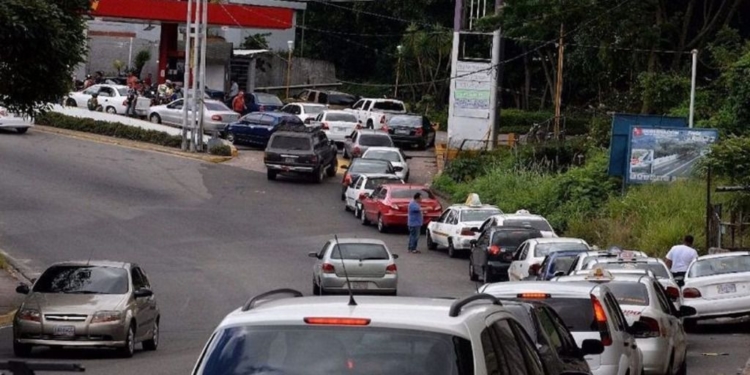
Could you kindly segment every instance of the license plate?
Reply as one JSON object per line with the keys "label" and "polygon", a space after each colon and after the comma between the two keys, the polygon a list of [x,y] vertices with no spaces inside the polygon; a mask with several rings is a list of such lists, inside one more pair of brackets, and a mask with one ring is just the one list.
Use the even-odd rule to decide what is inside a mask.
{"label": "license plate", "polygon": [[285,158],[285,162],[288,163],[294,163],[296,162],[296,158]]}
{"label": "license plate", "polygon": [[721,284],[717,286],[719,295],[720,294],[724,294],[735,293],[736,291],[736,285],[733,283],[729,283],[727,284]]}
{"label": "license plate", "polygon": [[346,132],[347,130],[347,128],[345,127],[335,127],[335,130],[338,132]]}
{"label": "license plate", "polygon": [[395,133],[401,135],[408,135],[410,134],[410,130],[398,129],[400,130],[396,130]]}
{"label": "license plate", "polygon": [[369,283],[367,282],[351,282],[351,285],[352,289],[358,289],[360,290],[369,288]]}
{"label": "license plate", "polygon": [[75,327],[73,326],[56,326],[54,329],[54,335],[57,336],[67,337],[71,337],[75,336]]}

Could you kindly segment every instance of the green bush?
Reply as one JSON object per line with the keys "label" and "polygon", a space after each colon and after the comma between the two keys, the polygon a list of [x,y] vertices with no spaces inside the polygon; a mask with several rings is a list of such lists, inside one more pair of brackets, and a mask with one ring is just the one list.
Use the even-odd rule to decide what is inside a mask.
{"label": "green bush", "polygon": [[163,146],[179,148],[182,142],[181,137],[167,134],[169,133],[152,130],[148,130],[123,124],[69,116],[54,112],[47,112],[35,117],[36,124],[71,130],[91,133],[142,142],[150,143]]}
{"label": "green bush", "polygon": [[[534,124],[541,124],[555,117],[553,112],[541,111],[533,112],[514,109],[504,109],[501,111],[500,126],[500,132],[504,134],[512,133],[517,134],[527,134]],[[585,117],[573,116],[565,116],[565,130],[567,135],[579,135],[587,133],[588,127],[589,119]],[[553,131],[553,123],[550,123],[549,130]]]}
{"label": "green bush", "polygon": [[209,153],[213,155],[222,156],[232,156],[232,151],[230,146],[226,145],[218,145],[209,149]]}

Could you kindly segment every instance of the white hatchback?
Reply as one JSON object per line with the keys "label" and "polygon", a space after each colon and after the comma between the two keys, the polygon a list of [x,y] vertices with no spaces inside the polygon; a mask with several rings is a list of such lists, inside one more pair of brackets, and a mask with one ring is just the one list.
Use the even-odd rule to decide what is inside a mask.
{"label": "white hatchback", "polygon": [[125,114],[127,109],[127,97],[128,87],[120,85],[96,84],[82,91],[75,92],[71,92],[65,102],[67,106],[83,108],[87,108],[89,99],[96,93],[98,101],[106,113],[115,114]]}
{"label": "white hatchback", "polygon": [[408,182],[409,176],[409,166],[407,160],[412,158],[404,155],[399,148],[393,147],[370,147],[365,151],[361,157],[364,159],[378,159],[390,161],[393,166],[396,170],[396,175],[405,182]]}
{"label": "white hatchback", "polygon": [[404,183],[404,181],[397,176],[389,174],[362,174],[349,186],[347,188],[345,192],[345,210],[354,212],[355,217],[359,218],[362,207],[359,197],[363,193],[371,194],[375,188],[383,184]]}
{"label": "white hatchback", "polygon": [[529,268],[535,265],[541,265],[547,255],[553,252],[575,250],[588,251],[590,248],[587,242],[581,239],[575,238],[537,238],[530,239],[521,244],[514,255],[513,261],[508,270],[509,281],[519,281],[529,276]]}
{"label": "white hatchback", "polygon": [[[742,251],[702,256],[693,261],[686,272],[682,291],[685,305],[695,308],[697,312],[693,319],[706,319],[724,317],[736,317],[750,315],[750,252]],[[691,319],[687,324],[691,324],[695,321]]]}
{"label": "white hatchback", "polygon": [[471,242],[476,236],[475,230],[486,218],[503,212],[496,206],[477,204],[459,204],[448,207],[437,220],[433,220],[428,224],[426,232],[428,250],[435,250],[439,247],[446,247],[450,258],[457,257],[459,252],[471,252]]}
{"label": "white hatchback", "polygon": [[33,127],[33,120],[30,118],[19,114],[15,114],[7,110],[7,108],[0,106],[0,129],[13,129],[17,132],[21,134],[26,133],[30,127]]}

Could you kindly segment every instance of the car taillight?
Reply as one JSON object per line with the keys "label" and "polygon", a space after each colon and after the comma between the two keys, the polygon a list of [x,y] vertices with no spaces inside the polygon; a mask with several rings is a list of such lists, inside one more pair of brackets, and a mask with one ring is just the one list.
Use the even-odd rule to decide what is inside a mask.
{"label": "car taillight", "polygon": [[524,299],[547,299],[551,297],[551,295],[546,293],[534,292],[530,292],[532,293],[521,293],[517,294],[517,298]]}
{"label": "car taillight", "polygon": [[327,122],[322,122],[321,124],[321,128],[324,130],[329,130],[329,126]]}
{"label": "car taillight", "polygon": [[362,318],[345,318],[323,317],[307,317],[303,319],[306,324],[317,325],[350,325],[359,326],[368,325],[371,321],[370,319]]}
{"label": "car taillight", "polygon": [[596,321],[598,325],[601,338],[601,341],[604,346],[608,346],[612,345],[613,341],[611,336],[607,322],[607,317],[603,307],[600,301],[593,295],[591,295],[592,304],[594,312],[595,321]]}
{"label": "car taillight", "polygon": [[500,247],[496,245],[493,245],[489,248],[488,253],[491,255],[496,255],[500,254],[501,250],[501,248]]}
{"label": "car taillight", "polygon": [[649,331],[637,336],[637,337],[641,338],[648,337],[659,337],[661,333],[660,328],[658,321],[652,318],[646,317],[640,317],[640,321],[644,323],[649,327]]}
{"label": "car taillight", "polygon": [[462,228],[460,235],[465,236],[473,236],[476,234],[470,229],[472,228]]}
{"label": "car taillight", "polygon": [[380,129],[381,129],[381,131],[387,132],[389,131],[389,127],[385,124],[383,124]]}
{"label": "car taillight", "polygon": [[671,286],[670,286],[666,288],[666,294],[673,300],[678,300],[680,296],[680,293],[678,288]]}
{"label": "car taillight", "polygon": [[397,272],[397,268],[396,264],[391,264],[386,267],[386,273],[389,274],[396,274]]}
{"label": "car taillight", "polygon": [[360,147],[356,146],[354,148],[353,146],[352,154],[356,156],[359,155],[360,151],[361,151]]}
{"label": "car taillight", "polygon": [[684,298],[698,298],[702,297],[702,296],[699,290],[695,288],[684,288],[682,292]]}
{"label": "car taillight", "polygon": [[384,116],[382,116],[380,120],[381,125],[382,124],[385,124],[386,122],[386,117]]}
{"label": "car taillight", "polygon": [[128,101],[126,100],[123,101],[123,106],[128,106]]}
{"label": "car taillight", "polygon": [[419,136],[423,135],[423,130],[422,128],[418,128],[417,130],[416,128],[415,135]]}
{"label": "car taillight", "polygon": [[335,269],[333,265],[329,263],[324,263],[323,265],[322,263],[321,269],[323,273],[335,273]]}
{"label": "car taillight", "polygon": [[265,111],[265,107],[264,105],[260,105],[259,107],[259,111],[261,112]]}
{"label": "car taillight", "polygon": [[343,179],[342,182],[343,185],[347,186],[351,184],[352,180],[351,176],[347,173],[348,174],[345,174]]}
{"label": "car taillight", "polygon": [[213,115],[211,118],[211,120],[216,121],[222,121],[222,117],[219,115]]}

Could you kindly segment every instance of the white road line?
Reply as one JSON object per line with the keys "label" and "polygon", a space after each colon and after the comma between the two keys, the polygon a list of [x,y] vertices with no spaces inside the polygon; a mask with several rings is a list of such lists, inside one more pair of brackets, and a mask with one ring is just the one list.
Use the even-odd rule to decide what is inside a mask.
{"label": "white road line", "polygon": [[701,157],[700,155],[698,156],[697,156],[683,164],[679,166],[664,174],[662,175],[665,176],[669,176],[676,171],[692,163],[697,159]]}

